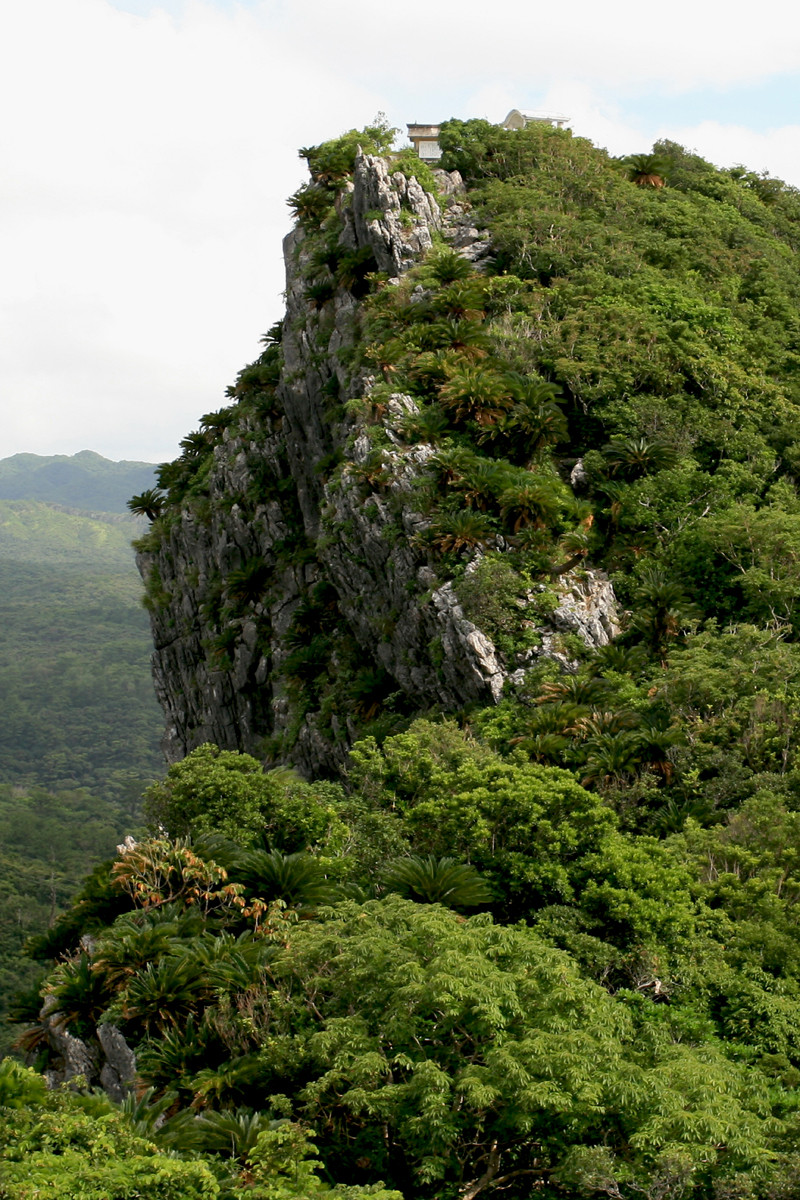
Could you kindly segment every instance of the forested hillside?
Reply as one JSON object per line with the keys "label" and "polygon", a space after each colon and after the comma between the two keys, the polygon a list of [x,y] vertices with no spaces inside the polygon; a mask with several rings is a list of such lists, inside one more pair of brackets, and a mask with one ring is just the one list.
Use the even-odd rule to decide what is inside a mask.
{"label": "forested hillside", "polygon": [[145,781],[159,770],[158,740],[159,722],[150,679],[147,627],[130,544],[138,529],[130,515],[64,511],[49,504],[33,501],[0,501],[0,608],[4,634],[0,651],[0,676],[3,682],[4,718],[0,732],[0,782],[55,788],[90,787],[124,793],[129,779]]}
{"label": "forested hillside", "polygon": [[[22,952],[27,937],[44,932],[73,897],[88,869],[111,853],[120,838],[141,824],[141,791],[161,770],[159,713],[151,689],[147,624],[130,542],[137,532],[137,522],[127,513],[121,488],[134,481],[147,483],[154,469],[146,464],[115,464],[88,452],[71,458],[45,459],[26,454],[0,461],[0,494],[11,487],[28,499],[0,500],[0,674],[4,717],[0,727],[0,1015],[5,1013],[11,996],[42,973]],[[6,1049],[14,1035],[3,1028],[0,1045]],[[45,503],[42,497],[54,495],[60,503]]]}
{"label": "forested hillside", "polygon": [[[389,153],[392,133],[379,125],[303,151],[312,179],[289,200],[298,223],[287,243],[287,315],[230,390],[230,406],[206,417],[132,507],[151,522],[138,544],[173,765],[145,795],[149,837],[127,842],[32,950],[51,970],[21,1043],[52,1080],[72,1080],[78,1095],[48,1097],[16,1066],[0,1077],[7,1195],[16,1200],[81,1173],[86,1198],[121,1199],[147,1179],[148,1195],[294,1200],[317,1195],[443,1200],[609,1197],[627,1200],[794,1200],[800,1176],[800,626],[799,194],[778,181],[737,168],[723,172],[670,142],[623,161],[546,124],[511,133],[480,121],[444,125],[440,170]],[[124,1101],[122,1110],[80,1089],[98,1083]],[[113,1127],[130,1160],[108,1151]]]}

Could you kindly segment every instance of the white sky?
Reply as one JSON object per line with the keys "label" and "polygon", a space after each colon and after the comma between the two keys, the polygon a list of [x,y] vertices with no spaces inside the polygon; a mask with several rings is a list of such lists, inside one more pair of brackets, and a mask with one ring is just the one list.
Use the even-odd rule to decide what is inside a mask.
{"label": "white sky", "polygon": [[7,0],[0,13],[0,213],[0,458],[22,451],[46,454],[92,449],[114,459],[168,460],[202,414],[225,404],[224,388],[259,351],[259,338],[282,313],[281,239],[290,226],[284,200],[305,178],[297,149],[367,123],[382,110],[393,124],[474,116],[500,121],[511,107],[552,109],[569,114],[574,131],[619,154],[644,151],[665,135],[725,166],[741,163],[800,185],[800,19],[796,5],[772,0],[677,0],[665,7],[637,0],[574,0],[570,5],[536,0],[459,1],[294,0]]}

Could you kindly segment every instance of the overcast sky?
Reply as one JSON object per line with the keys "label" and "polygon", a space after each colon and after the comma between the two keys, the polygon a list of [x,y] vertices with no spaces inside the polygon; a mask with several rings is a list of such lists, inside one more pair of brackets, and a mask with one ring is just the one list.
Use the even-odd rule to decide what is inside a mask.
{"label": "overcast sky", "polygon": [[239,0],[8,0],[0,16],[0,97],[3,116],[0,251],[0,455],[71,453],[88,448],[115,459],[171,459],[200,416],[225,404],[224,389],[259,351],[259,338],[282,314],[281,240],[289,226],[285,199],[305,178],[296,149],[366,124],[381,110],[394,125],[476,115],[500,122],[511,107],[548,109],[568,114],[573,130],[618,154],[646,151],[657,137],[668,136],[724,166],[742,163],[800,185],[800,20],[795,4],[771,1],[674,0],[668,7],[635,0],[575,0],[570,4],[533,0],[445,3],[435,0]]}

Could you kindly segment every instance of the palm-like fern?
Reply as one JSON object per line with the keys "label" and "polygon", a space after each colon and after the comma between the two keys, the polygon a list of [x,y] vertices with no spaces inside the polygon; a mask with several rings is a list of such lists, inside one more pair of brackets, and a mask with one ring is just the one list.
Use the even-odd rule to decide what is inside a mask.
{"label": "palm-like fern", "polygon": [[608,464],[612,475],[619,475],[628,480],[675,466],[678,456],[677,448],[671,443],[661,438],[630,437],[613,439],[603,447],[602,451]]}
{"label": "palm-like fern", "polygon": [[628,172],[628,178],[639,187],[650,187],[658,189],[665,187],[668,165],[666,160],[661,156],[652,154],[636,154],[625,157],[622,161]]}
{"label": "palm-like fern", "polygon": [[193,1107],[198,1108],[209,1106],[227,1106],[236,1101],[241,1101],[243,1096],[263,1075],[263,1068],[256,1054],[243,1054],[227,1060],[218,1066],[203,1068],[189,1083],[194,1092]]}
{"label": "palm-like fern", "polygon": [[429,254],[425,264],[427,270],[437,283],[444,284],[467,280],[471,274],[473,269],[471,263],[449,247],[440,247]]}
{"label": "palm-like fern", "polygon": [[432,323],[425,332],[425,344],[432,349],[447,349],[457,352],[464,360],[473,361],[486,357],[491,347],[491,340],[482,325],[477,322],[453,316],[446,316]]}
{"label": "palm-like fern", "polygon": [[272,574],[270,569],[263,559],[254,558],[247,561],[243,567],[231,571],[226,580],[225,587],[229,599],[236,605],[248,605],[257,603],[262,597],[270,581]]}
{"label": "palm-like fern", "polygon": [[514,533],[529,525],[542,527],[554,521],[557,517],[562,504],[562,490],[556,481],[546,476],[537,476],[529,472],[522,472],[515,480],[504,487],[499,496],[502,516],[510,522]]}
{"label": "palm-like fern", "polygon": [[237,880],[245,885],[248,891],[266,900],[282,900],[288,907],[302,909],[311,908],[331,900],[334,893],[319,864],[313,856],[304,852],[285,854],[276,851],[250,850],[242,855],[232,872]]}
{"label": "palm-like fern", "polygon": [[462,422],[471,420],[482,426],[492,425],[513,406],[514,401],[504,377],[498,372],[487,366],[465,364],[451,370],[448,381],[439,388],[439,401],[444,407],[452,412],[455,420]]}
{"label": "palm-like fern", "polygon": [[91,1031],[112,997],[104,977],[92,969],[92,963],[86,952],[59,965],[52,976],[49,991],[62,1024],[72,1027],[79,1032]]}
{"label": "palm-like fern", "polygon": [[485,513],[468,510],[463,510],[452,514],[442,514],[432,523],[431,530],[434,546],[443,553],[458,553],[488,544],[496,534],[497,530],[491,518]]}
{"label": "palm-like fern", "polygon": [[152,962],[156,962],[176,946],[180,930],[177,922],[154,924],[135,920],[138,914],[133,917],[121,917],[110,932],[99,941],[93,963],[93,970],[109,989],[115,991],[121,988],[139,971]]}
{"label": "palm-like fern", "polygon": [[498,497],[513,475],[506,465],[489,458],[476,458],[466,469],[462,478],[452,483],[453,488],[458,491],[467,505],[483,510],[487,510],[495,505]]}
{"label": "palm-like fern", "polygon": [[435,396],[458,364],[458,358],[448,347],[447,349],[425,350],[415,355],[408,365],[408,374],[414,385],[416,391],[420,391],[426,395]]}
{"label": "palm-like fern", "polygon": [[159,488],[152,488],[132,497],[127,503],[128,509],[135,515],[145,517],[152,522],[158,519],[162,514],[166,497],[164,492]]}
{"label": "palm-like fern", "polygon": [[418,412],[405,417],[399,426],[399,431],[406,440],[414,442],[426,442],[434,445],[438,443],[447,431],[449,423],[445,413],[435,404],[422,406]]}
{"label": "palm-like fern", "polygon": [[435,305],[437,311],[454,318],[476,322],[480,322],[485,319],[484,305],[485,295],[480,285],[473,280],[467,281],[456,281],[440,289],[435,298]]}
{"label": "palm-like fern", "polygon": [[182,1152],[191,1151],[208,1154],[217,1154],[243,1163],[250,1157],[260,1134],[283,1123],[268,1114],[243,1108],[233,1111],[214,1112],[210,1111],[198,1115],[187,1109],[164,1126],[160,1139],[164,1144]]}
{"label": "palm-like fern", "polygon": [[601,678],[582,674],[565,676],[543,684],[535,702],[541,704],[564,702],[576,705],[592,707],[598,704],[609,693],[609,684]]}
{"label": "palm-like fern", "polygon": [[149,963],[131,979],[123,995],[123,1012],[126,1019],[133,1022],[148,1034],[159,1033],[171,1028],[179,1028],[192,1016],[197,1016],[213,997],[213,982],[203,970],[202,966],[188,952],[184,951],[179,954],[168,956],[156,963]]}
{"label": "palm-like fern", "polygon": [[640,759],[641,741],[634,732],[621,732],[616,734],[601,734],[587,742],[589,752],[583,770],[585,775],[581,781],[584,787],[594,786],[600,788],[629,781],[636,775]]}
{"label": "palm-like fern", "polygon": [[412,856],[394,862],[384,876],[383,882],[388,889],[421,903],[438,903],[456,908],[475,907],[489,903],[492,898],[491,890],[475,868],[449,857],[437,858],[433,856],[422,857]]}
{"label": "palm-like fern", "polygon": [[149,1140],[153,1139],[164,1122],[165,1115],[177,1100],[177,1093],[173,1091],[165,1091],[160,1098],[155,1098],[156,1089],[150,1086],[138,1096],[130,1092],[119,1105],[138,1135]]}
{"label": "palm-like fern", "polygon": [[194,1015],[190,1013],[182,1025],[174,1028],[166,1028],[140,1045],[137,1051],[137,1070],[139,1078],[159,1091],[176,1088],[188,1099],[192,1094],[188,1081],[209,1063],[216,1039],[206,1023],[197,1021]]}
{"label": "palm-like fern", "polygon": [[683,587],[676,581],[669,578],[660,566],[650,566],[641,570],[639,585],[634,594],[634,608],[635,614],[632,624],[642,634],[655,652],[659,653],[664,664],[667,647],[678,638],[697,616],[697,609],[687,598]]}

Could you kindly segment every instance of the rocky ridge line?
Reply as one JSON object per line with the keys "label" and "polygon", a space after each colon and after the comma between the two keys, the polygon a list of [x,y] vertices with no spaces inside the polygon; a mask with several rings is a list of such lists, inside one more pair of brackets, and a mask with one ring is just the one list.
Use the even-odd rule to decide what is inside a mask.
{"label": "rocky ridge line", "polygon": [[[364,497],[356,478],[372,452],[369,434],[354,417],[329,416],[331,392],[350,398],[367,396],[375,380],[349,367],[349,353],[360,337],[360,302],[342,286],[320,307],[308,300],[307,285],[312,246],[299,225],[284,240],[287,306],[281,343],[283,362],[275,409],[256,418],[245,413],[218,439],[206,482],[207,504],[186,504],[168,522],[159,542],[140,553],[140,568],[156,600],[151,606],[156,691],[168,721],[163,745],[168,761],[176,761],[204,741],[253,753],[269,761],[289,761],[309,775],[337,771],[357,730],[349,712],[329,713],[301,712],[282,671],[291,652],[286,640],[298,613],[321,583],[335,588],[338,620],[356,642],[365,662],[384,672],[417,708],[458,709],[469,703],[497,701],[508,677],[519,679],[525,663],[505,664],[488,636],[465,617],[451,583],[437,581],[416,538],[427,522],[404,497],[434,449],[427,445],[404,446],[393,428],[415,404],[411,397],[393,396],[382,421],[393,447],[380,454],[389,486]],[[337,198],[343,248],[372,251],[378,267],[396,280],[425,254],[439,233],[480,270],[492,251],[488,236],[473,226],[459,173],[437,172],[443,205],[380,157],[360,154],[352,180]],[[603,645],[619,628],[612,587],[601,573],[572,572],[557,584],[562,598],[542,648],[572,667],[557,645],[558,629],[574,631],[589,645]],[[227,596],[226,581],[253,561],[263,563],[270,582],[263,595],[221,627],[215,617]],[[339,458],[340,470],[327,476],[324,465]]]}

